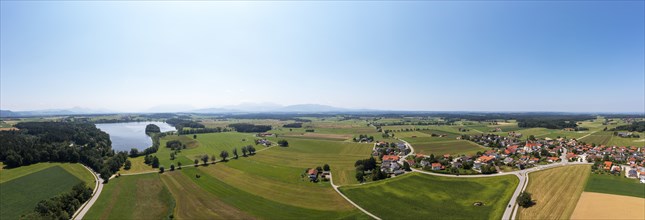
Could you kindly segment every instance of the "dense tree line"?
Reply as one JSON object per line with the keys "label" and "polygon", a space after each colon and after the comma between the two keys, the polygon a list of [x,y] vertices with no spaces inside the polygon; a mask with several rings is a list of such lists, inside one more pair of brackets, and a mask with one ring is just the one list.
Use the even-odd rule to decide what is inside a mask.
{"label": "dense tree line", "polygon": [[540,127],[551,129],[576,128],[577,126],[576,121],[574,121],[570,119],[520,119],[522,120],[518,120],[518,126],[523,128],[527,128]]}
{"label": "dense tree line", "polygon": [[283,125],[283,127],[288,128],[300,128],[302,127],[302,123],[291,123]]}
{"label": "dense tree line", "polygon": [[229,124],[228,126],[235,129],[238,132],[264,132],[268,131],[272,129],[272,126],[270,125],[256,125],[248,123],[237,123],[233,124]]}
{"label": "dense tree line", "polygon": [[153,124],[148,124],[145,129],[145,132],[148,133],[160,133],[161,131],[159,127],[157,125]]}
{"label": "dense tree line", "polygon": [[172,119],[167,119],[166,122],[167,123],[175,127],[178,131],[182,131],[184,127],[195,128],[205,128],[205,126],[204,125],[194,121],[190,120],[175,118],[170,118]]}
{"label": "dense tree line", "polygon": [[216,128],[195,128],[178,130],[178,134],[182,135],[189,134],[211,133],[215,133],[231,131],[229,129],[218,127],[214,127]]}
{"label": "dense tree line", "polygon": [[79,183],[73,187],[71,191],[46,200],[41,200],[34,209],[34,211],[25,215],[21,216],[21,219],[56,219],[65,220],[70,219],[79,207],[85,202],[91,198],[92,194],[92,189],[86,186],[85,183]]}
{"label": "dense tree line", "polygon": [[645,121],[640,121],[638,122],[633,122],[632,124],[628,125],[624,125],[618,126],[614,129],[611,129],[616,131],[621,130],[626,130],[632,132],[644,132],[645,130]]}

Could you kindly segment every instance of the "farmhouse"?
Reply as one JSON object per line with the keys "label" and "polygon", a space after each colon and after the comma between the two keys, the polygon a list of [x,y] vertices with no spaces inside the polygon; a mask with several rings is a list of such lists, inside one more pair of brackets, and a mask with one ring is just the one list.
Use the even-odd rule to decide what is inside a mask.
{"label": "farmhouse", "polygon": [[603,166],[604,170],[610,171],[609,170],[611,169],[612,163],[611,161],[605,161],[604,164],[604,168]]}
{"label": "farmhouse", "polygon": [[310,181],[315,181],[313,182],[317,181],[318,175],[318,171],[315,169],[312,168],[308,170],[307,173],[309,175]]}
{"label": "farmhouse", "polygon": [[432,170],[442,170],[446,168],[442,165],[440,164],[442,163],[432,163]]}
{"label": "farmhouse", "polygon": [[474,168],[477,169],[481,169],[482,164],[483,165],[490,164],[495,158],[484,155],[475,160],[474,164]]}

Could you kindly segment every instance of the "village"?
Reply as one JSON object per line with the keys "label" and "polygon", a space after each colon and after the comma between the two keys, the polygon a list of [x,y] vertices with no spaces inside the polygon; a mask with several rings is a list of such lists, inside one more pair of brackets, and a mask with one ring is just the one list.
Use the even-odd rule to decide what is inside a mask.
{"label": "village", "polygon": [[410,154],[411,150],[409,145],[405,141],[393,142],[378,141],[374,143],[372,155],[381,159],[380,171],[391,176],[404,175],[406,166],[432,172],[448,174],[465,175],[499,173],[522,170],[533,167],[560,162],[564,159],[568,162],[593,163],[593,167],[603,171],[618,175],[624,175],[628,178],[638,178],[641,183],[645,183],[645,161],[643,155],[643,147],[627,147],[609,146],[579,143],[576,139],[559,138],[555,139],[546,138],[538,140],[532,137],[525,141],[520,141],[521,134],[510,132],[508,137],[493,134],[469,136],[464,135],[457,138],[471,141],[488,148],[489,150],[470,155],[426,155],[418,153]]}

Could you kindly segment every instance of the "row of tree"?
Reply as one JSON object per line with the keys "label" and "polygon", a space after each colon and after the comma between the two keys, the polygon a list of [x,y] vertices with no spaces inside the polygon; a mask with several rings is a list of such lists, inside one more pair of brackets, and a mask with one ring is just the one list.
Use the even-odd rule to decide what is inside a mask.
{"label": "row of tree", "polygon": [[302,127],[302,123],[291,123],[283,125],[283,127],[288,128],[300,128]]}

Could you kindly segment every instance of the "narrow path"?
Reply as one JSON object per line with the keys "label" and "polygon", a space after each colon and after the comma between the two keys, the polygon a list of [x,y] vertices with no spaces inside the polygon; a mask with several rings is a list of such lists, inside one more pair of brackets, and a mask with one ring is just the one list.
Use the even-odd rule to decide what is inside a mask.
{"label": "narrow path", "polygon": [[351,204],[355,206],[355,207],[374,219],[381,220],[380,218],[364,209],[357,204],[355,203],[347,197],[341,192],[338,189],[339,186],[335,185],[333,182],[333,176],[330,172],[330,182],[334,190],[341,196]]}
{"label": "narrow path", "polygon": [[101,193],[103,188],[103,179],[100,178],[99,175],[92,170],[88,167],[84,165],[83,165],[86,169],[92,173],[95,179],[95,187],[91,198],[82,205],[80,209],[76,211],[72,218],[72,219],[77,220],[81,220],[88,211],[97,200]]}

